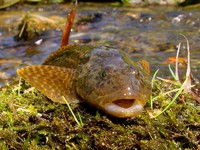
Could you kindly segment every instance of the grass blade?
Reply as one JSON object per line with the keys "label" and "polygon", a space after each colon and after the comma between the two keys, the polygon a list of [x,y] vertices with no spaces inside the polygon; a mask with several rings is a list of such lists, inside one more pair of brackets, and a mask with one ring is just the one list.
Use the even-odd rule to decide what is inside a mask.
{"label": "grass blade", "polygon": [[[151,81],[151,86],[153,89],[155,78],[159,70],[160,69],[157,69],[154,74]],[[151,109],[153,109],[153,100],[155,99],[153,99],[151,94],[150,101]]]}
{"label": "grass blade", "polygon": [[187,78],[181,86],[179,90],[175,95],[172,100],[162,111],[162,112],[152,117],[152,118],[156,118],[157,117],[163,113],[171,106],[181,93],[183,91],[184,85],[187,81]]}
{"label": "grass blade", "polygon": [[82,125],[78,120],[71,108],[68,102],[64,96],[62,96],[62,97],[67,105],[74,119],[78,125],[78,126],[82,126]]}
{"label": "grass blade", "polygon": [[170,72],[174,79],[177,80],[176,76],[172,69],[171,70],[171,66],[169,65],[168,65]]}

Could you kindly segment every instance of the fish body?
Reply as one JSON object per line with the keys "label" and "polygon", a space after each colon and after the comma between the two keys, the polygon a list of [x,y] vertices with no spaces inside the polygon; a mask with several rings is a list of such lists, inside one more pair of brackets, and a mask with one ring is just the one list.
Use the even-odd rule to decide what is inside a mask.
{"label": "fish body", "polygon": [[84,101],[112,116],[122,118],[134,117],[141,113],[145,104],[151,95],[151,85],[149,79],[150,72],[148,63],[145,61],[134,62],[121,50],[106,46],[86,45],[68,45],[62,47],[55,52],[54,52],[46,59],[42,65],[36,65],[30,66],[17,70],[17,73],[29,83],[53,101],[61,103],[65,103],[63,96],[66,98],[69,103]]}

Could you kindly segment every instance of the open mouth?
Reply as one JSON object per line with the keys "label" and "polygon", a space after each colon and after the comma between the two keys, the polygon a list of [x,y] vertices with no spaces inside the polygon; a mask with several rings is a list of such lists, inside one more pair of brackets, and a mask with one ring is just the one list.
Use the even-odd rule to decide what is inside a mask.
{"label": "open mouth", "polygon": [[119,106],[124,108],[128,108],[132,106],[134,104],[135,100],[136,99],[118,99],[120,100],[116,100],[111,103],[113,103]]}
{"label": "open mouth", "polygon": [[138,115],[138,114],[142,112],[143,108],[143,105],[138,101],[140,100],[135,99],[131,98],[133,99],[120,99],[112,101],[112,103],[109,103],[104,106],[104,110],[109,114],[113,116],[120,117],[118,118],[134,117]]}

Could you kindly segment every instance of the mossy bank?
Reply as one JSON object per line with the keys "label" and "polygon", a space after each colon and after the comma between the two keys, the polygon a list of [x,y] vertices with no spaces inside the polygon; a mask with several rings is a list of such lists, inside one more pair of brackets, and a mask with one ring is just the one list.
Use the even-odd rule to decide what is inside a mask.
{"label": "mossy bank", "polygon": [[[119,119],[110,117],[105,114],[104,113],[93,108],[84,103],[73,105],[71,107],[74,113],[81,124],[77,124],[67,106],[68,105],[55,103],[48,99],[33,88],[23,83],[20,84],[8,85],[0,90],[0,149],[32,149],[36,150],[47,149],[155,149],[196,149],[200,148],[200,105],[193,100],[189,95],[181,94],[168,110],[156,118],[152,118],[152,115],[156,112],[162,109],[171,101],[173,94],[165,96],[159,96],[153,104],[154,108],[153,111],[150,107],[150,101],[146,106],[142,114],[135,118],[131,119]],[[169,84],[160,81],[156,81],[153,90],[153,96],[157,96],[161,91],[166,89],[169,90]]]}

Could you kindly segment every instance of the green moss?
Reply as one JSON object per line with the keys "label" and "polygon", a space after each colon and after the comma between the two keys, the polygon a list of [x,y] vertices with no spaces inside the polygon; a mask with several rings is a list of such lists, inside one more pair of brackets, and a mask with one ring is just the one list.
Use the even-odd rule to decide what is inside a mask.
{"label": "green moss", "polygon": [[[80,115],[83,123],[82,127],[77,124],[71,114],[66,105],[55,103],[49,100],[37,91],[24,83],[19,92],[19,85],[11,85],[4,88],[0,91],[0,149],[6,150],[9,149],[26,149],[33,150],[62,149],[132,149],[136,148],[141,149],[155,149],[197,149],[200,144],[199,142],[200,136],[200,105],[193,100],[190,96],[182,93],[169,109],[156,118],[150,117],[157,111],[161,111],[172,100],[174,93],[158,97],[153,103],[153,109],[152,111],[150,101],[145,107],[145,112],[134,119],[119,119],[108,116],[102,112],[97,110],[86,104],[82,104],[70,105],[75,115],[78,117],[78,112]],[[154,81],[153,97],[158,95],[162,91],[170,90],[168,84],[160,81]],[[177,87],[170,87],[172,89]]]}

